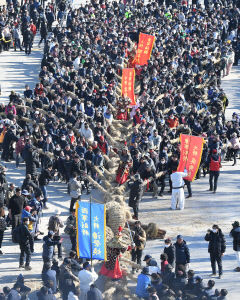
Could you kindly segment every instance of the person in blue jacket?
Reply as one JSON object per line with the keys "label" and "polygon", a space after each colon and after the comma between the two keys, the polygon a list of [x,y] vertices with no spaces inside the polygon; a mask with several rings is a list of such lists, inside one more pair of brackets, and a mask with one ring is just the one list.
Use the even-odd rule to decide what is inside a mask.
{"label": "person in blue jacket", "polygon": [[190,254],[189,249],[185,241],[184,240],[182,235],[178,235],[177,238],[177,242],[174,244],[175,248],[176,266],[175,270],[176,269],[177,270],[178,265],[183,265],[185,268],[185,270],[187,266],[190,262]]}
{"label": "person in blue jacket", "polygon": [[54,241],[53,239],[54,233],[53,231],[49,231],[47,235],[43,238],[43,251],[42,255],[43,261],[44,263],[49,262],[51,262],[52,258],[53,258],[54,246],[55,245],[62,242],[62,240],[58,241]]}
{"label": "person in blue jacket", "polygon": [[149,296],[148,287],[151,286],[151,280],[149,274],[149,269],[148,267],[144,267],[141,273],[140,275],[139,273],[137,280],[136,295],[141,299],[149,299]]}

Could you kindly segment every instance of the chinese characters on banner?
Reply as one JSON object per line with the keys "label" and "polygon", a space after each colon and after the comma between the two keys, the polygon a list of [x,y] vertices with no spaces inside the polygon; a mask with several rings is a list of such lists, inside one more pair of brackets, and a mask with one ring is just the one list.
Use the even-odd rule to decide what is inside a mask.
{"label": "chinese characters on banner", "polygon": [[77,253],[79,257],[84,258],[89,258],[100,260],[106,260],[106,218],[105,205],[101,204],[86,202],[82,202],[78,201],[76,207],[77,236]]}
{"label": "chinese characters on banner", "polygon": [[123,97],[127,97],[132,100],[130,105],[136,105],[135,98],[134,90],[135,80],[135,70],[131,68],[127,68],[122,70],[122,84],[121,89],[122,95]]}
{"label": "chinese characters on banner", "polygon": [[137,50],[136,55],[133,62],[137,65],[144,65],[148,64],[148,60],[150,59],[153,47],[155,41],[155,37],[151,35],[140,33],[138,46]]}
{"label": "chinese characters on banner", "polygon": [[178,171],[183,173],[184,169],[187,169],[189,175],[183,179],[185,179],[190,181],[194,180],[199,167],[201,161],[204,139],[200,137],[181,134],[180,136],[181,146],[181,150],[180,161],[178,167]]}

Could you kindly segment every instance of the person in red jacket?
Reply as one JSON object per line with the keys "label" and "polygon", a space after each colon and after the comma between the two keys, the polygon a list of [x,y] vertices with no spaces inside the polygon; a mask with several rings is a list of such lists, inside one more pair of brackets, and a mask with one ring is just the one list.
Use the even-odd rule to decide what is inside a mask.
{"label": "person in red jacket", "polygon": [[30,29],[33,34],[33,38],[34,40],[37,31],[36,27],[32,20],[31,19],[30,28]]}
{"label": "person in red jacket", "polygon": [[[218,179],[220,173],[221,163],[221,158],[218,154],[216,149],[213,149],[208,161],[209,165],[209,181],[210,187],[209,191],[213,191],[213,193],[215,193],[217,189],[217,185]],[[213,182],[214,180],[214,184]]]}
{"label": "person in red jacket", "polygon": [[171,114],[167,120],[167,123],[170,128],[178,127],[179,123],[179,121],[177,117],[172,114]]}

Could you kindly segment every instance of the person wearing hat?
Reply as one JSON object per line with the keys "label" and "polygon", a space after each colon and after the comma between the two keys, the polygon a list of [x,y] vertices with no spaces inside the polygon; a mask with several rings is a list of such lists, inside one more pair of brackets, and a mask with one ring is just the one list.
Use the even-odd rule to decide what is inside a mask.
{"label": "person wearing hat", "polygon": [[179,235],[178,234],[176,243],[174,243],[175,251],[175,259],[176,257],[175,266],[175,270],[177,270],[178,265],[183,265],[186,270],[187,264],[189,268],[190,260],[190,254],[189,249],[185,240],[184,240],[182,235]]}
{"label": "person wearing hat", "polygon": [[56,208],[54,212],[54,215],[49,218],[48,226],[48,230],[54,232],[53,240],[58,241],[57,245],[58,251],[58,258],[61,259],[62,259],[62,246],[60,240],[61,240],[60,233],[60,228],[63,228],[64,226],[63,222],[60,218],[60,209]]}
{"label": "person wearing hat", "polygon": [[240,225],[238,221],[234,221],[234,224],[233,222],[232,227],[233,227],[230,233],[230,235],[233,239],[233,250],[234,250],[236,255],[237,263],[238,266],[234,269],[236,272],[240,272]]}
{"label": "person wearing hat", "polygon": [[91,266],[89,262],[85,262],[83,265],[83,270],[80,271],[78,275],[78,276],[80,283],[81,296],[80,299],[83,300],[87,300],[87,294],[90,289],[90,286],[97,280],[98,276],[97,274]]}
{"label": "person wearing hat", "polygon": [[149,274],[151,275],[152,273],[156,273],[161,274],[161,271],[159,267],[158,266],[157,261],[153,258],[152,257],[152,256],[147,254],[147,256],[146,254],[143,260],[144,261],[146,262],[146,265],[149,269]]}
{"label": "person wearing hat", "polygon": [[51,269],[51,262],[49,261],[50,262],[45,262],[43,266],[41,277],[43,282],[45,286],[48,286],[50,281],[52,282],[52,290],[53,294],[55,294],[57,290],[57,286],[56,271]]}
{"label": "person wearing hat", "polygon": [[216,224],[212,226],[212,230],[208,229],[207,233],[205,236],[205,240],[209,242],[208,249],[209,254],[210,252],[210,257],[212,272],[211,276],[216,276],[216,261],[218,265],[219,277],[220,280],[223,272],[222,267],[222,258],[225,252],[226,248],[226,243],[224,235],[218,225],[217,226]]}
{"label": "person wearing hat", "polygon": [[209,168],[209,184],[210,186],[209,191],[213,191],[213,193],[216,193],[218,180],[220,174],[221,162],[221,158],[219,154],[217,153],[217,149],[213,149],[211,154],[208,160]]}
{"label": "person wearing hat", "polygon": [[[131,253],[132,257],[132,261],[135,262],[137,261],[137,264],[141,266],[141,261],[143,249],[145,248],[146,240],[146,234],[142,227],[141,226],[141,222],[136,220],[135,225],[133,232],[133,238],[134,246]],[[135,271],[134,267],[132,270],[133,274]]]}
{"label": "person wearing hat", "polygon": [[137,281],[136,292],[135,292],[137,296],[141,299],[149,299],[149,295],[148,288],[151,284],[151,280],[149,275],[149,267],[143,267],[141,274],[138,275]]}
{"label": "person wearing hat", "polygon": [[183,178],[188,176],[188,173],[186,169],[185,168],[184,172],[179,172],[177,171],[177,167],[176,165],[174,169],[172,169],[173,172],[170,176],[170,177],[172,184],[172,190],[171,205],[171,209],[174,210],[179,206],[179,209],[182,210],[184,209],[185,200],[184,191],[184,180]]}
{"label": "person wearing hat", "polygon": [[133,214],[133,219],[139,220],[138,219],[139,201],[140,203],[141,199],[143,194],[143,182],[139,174],[135,174],[134,177],[134,182],[130,184],[129,185],[130,189],[129,198],[129,206],[133,208],[134,216]]}

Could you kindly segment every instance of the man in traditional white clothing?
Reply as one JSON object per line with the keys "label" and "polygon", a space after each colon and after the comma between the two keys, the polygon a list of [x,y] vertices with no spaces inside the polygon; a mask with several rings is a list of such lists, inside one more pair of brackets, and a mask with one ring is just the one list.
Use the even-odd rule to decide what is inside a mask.
{"label": "man in traditional white clothing", "polygon": [[81,294],[80,299],[83,300],[87,300],[87,294],[90,289],[90,286],[97,280],[98,276],[98,275],[91,266],[89,262],[85,262],[83,265],[83,270],[80,271],[78,275],[78,277],[80,281],[80,286]]}
{"label": "man in traditional white clothing", "polygon": [[173,172],[170,177],[172,182],[172,190],[171,205],[171,209],[174,210],[179,206],[179,209],[182,210],[184,209],[185,198],[184,193],[184,182],[183,178],[188,176],[188,173],[186,169],[185,168],[184,172],[177,172],[177,168],[176,170],[173,170]]}

